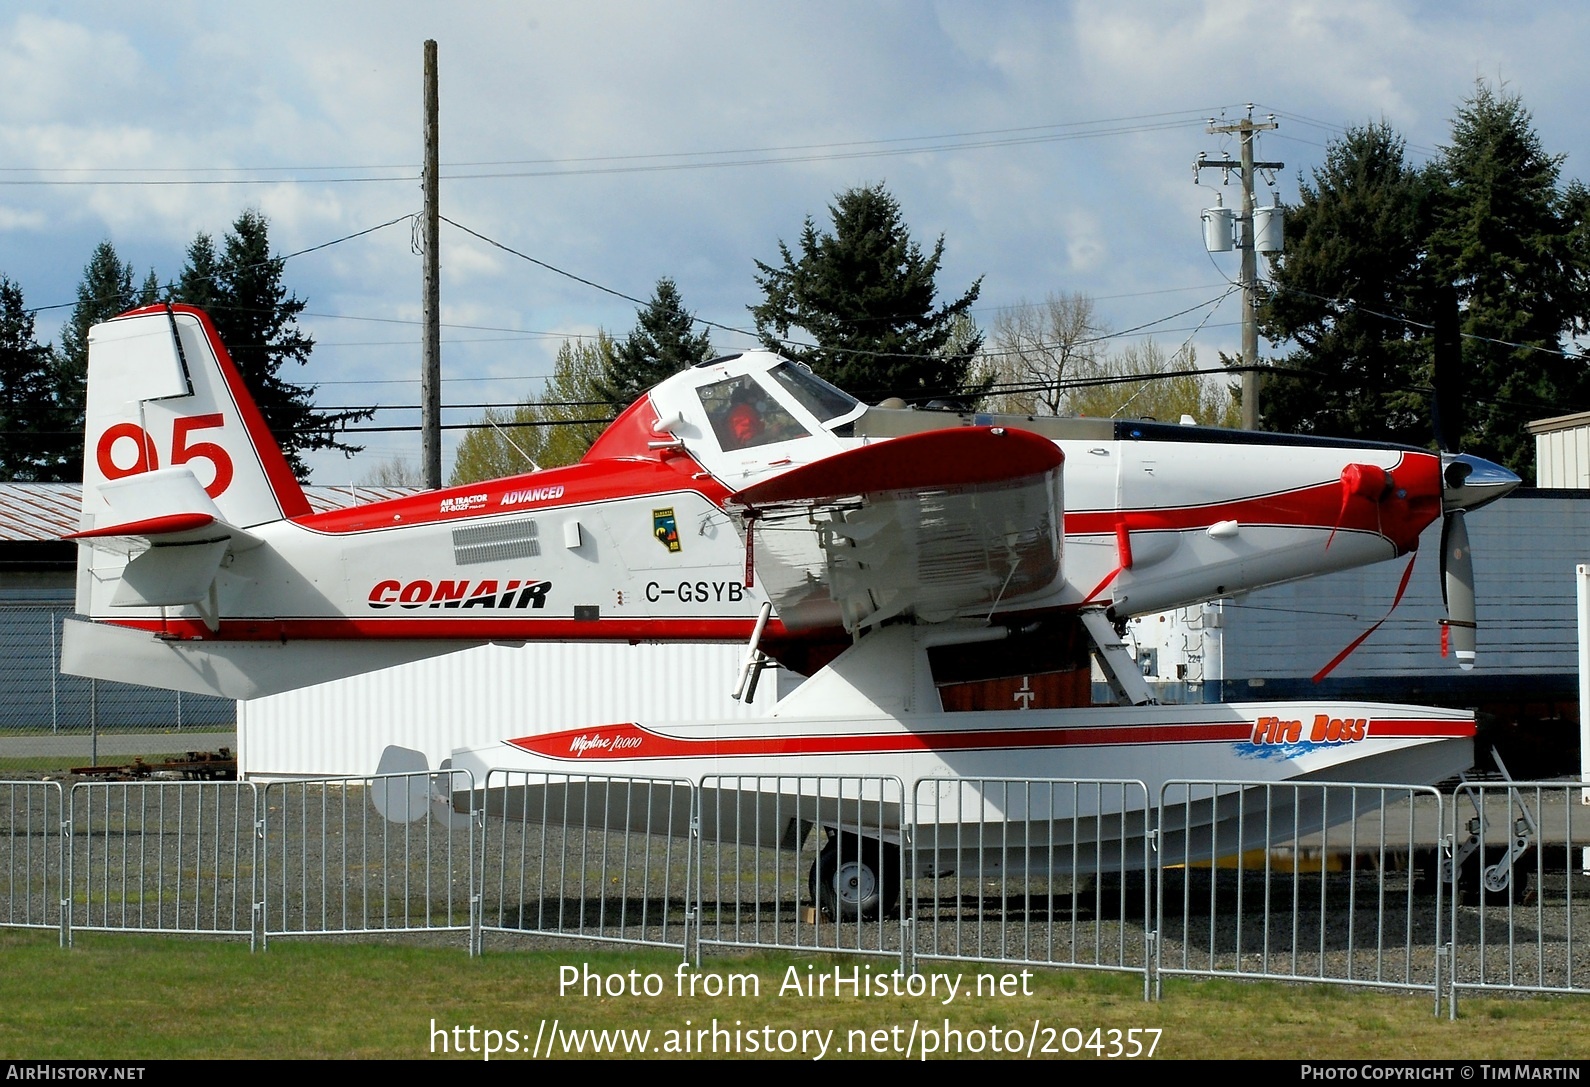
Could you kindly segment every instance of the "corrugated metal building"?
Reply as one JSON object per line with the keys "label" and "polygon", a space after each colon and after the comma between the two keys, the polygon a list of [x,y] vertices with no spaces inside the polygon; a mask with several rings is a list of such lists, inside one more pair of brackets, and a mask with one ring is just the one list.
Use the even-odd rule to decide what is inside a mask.
{"label": "corrugated metal building", "polygon": [[[74,613],[77,544],[60,538],[80,527],[81,485],[74,483],[44,484],[0,483],[0,693],[0,730],[48,727],[54,730],[127,727],[231,727],[237,717],[235,701],[62,675],[59,671],[59,640],[62,621]],[[305,490],[312,507],[320,511],[409,493],[404,489],[353,487],[313,487]]]}
{"label": "corrugated metal building", "polygon": [[1528,430],[1536,438],[1536,486],[1544,488],[1590,488],[1590,411],[1538,421],[1528,425]]}

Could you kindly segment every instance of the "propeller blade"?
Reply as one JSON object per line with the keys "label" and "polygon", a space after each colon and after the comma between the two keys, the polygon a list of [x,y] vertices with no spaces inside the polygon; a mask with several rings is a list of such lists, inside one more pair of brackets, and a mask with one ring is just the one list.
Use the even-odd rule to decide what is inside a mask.
{"label": "propeller blade", "polygon": [[1463,670],[1473,669],[1476,655],[1476,616],[1473,563],[1464,513],[1460,508],[1447,513],[1443,519],[1441,554],[1443,596],[1448,616],[1444,621],[1443,654],[1449,646]]}
{"label": "propeller blade", "polygon": [[1447,453],[1458,452],[1464,431],[1462,352],[1457,294],[1449,284],[1437,290],[1433,324],[1432,413],[1435,438],[1439,449]]}

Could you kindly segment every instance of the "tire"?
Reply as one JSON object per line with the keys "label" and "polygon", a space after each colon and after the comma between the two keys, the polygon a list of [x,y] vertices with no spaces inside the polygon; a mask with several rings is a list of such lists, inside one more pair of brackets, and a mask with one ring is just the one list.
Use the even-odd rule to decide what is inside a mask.
{"label": "tire", "polygon": [[1484,869],[1504,860],[1506,853],[1505,848],[1492,847],[1486,850],[1484,856],[1478,852],[1471,855],[1463,865],[1460,878],[1460,900],[1466,905],[1484,905],[1490,907],[1501,907],[1524,904],[1527,899],[1530,881],[1529,853],[1522,854],[1513,864],[1509,886],[1499,890],[1492,890],[1484,886]]}
{"label": "tire", "polygon": [[831,835],[811,868],[809,879],[813,899],[835,921],[869,920],[891,913],[897,905],[900,891],[898,884],[899,855],[897,847],[870,839]]}

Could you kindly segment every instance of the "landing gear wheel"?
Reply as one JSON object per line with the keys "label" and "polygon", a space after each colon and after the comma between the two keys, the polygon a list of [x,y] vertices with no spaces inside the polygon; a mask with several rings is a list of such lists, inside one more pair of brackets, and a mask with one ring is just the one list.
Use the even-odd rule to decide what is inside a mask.
{"label": "landing gear wheel", "polygon": [[1530,880],[1529,853],[1523,854],[1514,861],[1507,886],[1496,888],[1486,878],[1488,869],[1504,860],[1507,854],[1505,848],[1492,848],[1485,851],[1484,860],[1478,851],[1466,860],[1461,870],[1460,885],[1463,905],[1481,904],[1490,907],[1501,907],[1524,904],[1527,900]]}
{"label": "landing gear wheel", "polygon": [[872,919],[892,912],[897,904],[900,890],[897,884],[899,859],[897,847],[871,839],[831,835],[811,868],[809,880],[813,898],[830,917],[837,921]]}

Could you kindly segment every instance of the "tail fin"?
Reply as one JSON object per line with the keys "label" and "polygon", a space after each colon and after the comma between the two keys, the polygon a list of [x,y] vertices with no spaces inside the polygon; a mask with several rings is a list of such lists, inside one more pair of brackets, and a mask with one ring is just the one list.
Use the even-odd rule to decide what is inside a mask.
{"label": "tail fin", "polygon": [[[237,698],[253,698],[467,648],[469,641],[401,639],[328,643],[318,641],[227,637],[222,621],[241,593],[254,592],[254,611],[241,611],[245,627],[260,625],[259,601],[275,591],[312,595],[308,576],[279,550],[292,531],[280,522],[310,513],[308,502],[206,315],[191,307],[159,306],[140,309],[94,327],[90,332],[83,502],[79,555],[77,611],[99,622],[67,622],[63,630],[62,669],[66,673]],[[247,573],[238,558],[251,552],[264,557]],[[271,569],[269,586],[259,582],[261,565]],[[199,621],[219,638],[194,634]]]}
{"label": "tail fin", "polygon": [[191,604],[203,610],[226,551],[244,550],[259,543],[247,529],[309,512],[308,502],[206,315],[194,308],[165,305],[140,309],[94,327],[90,332],[83,488],[78,593],[78,612],[95,617],[136,618],[137,610]]}
{"label": "tail fin", "polygon": [[84,529],[91,529],[111,510],[102,490],[107,483],[160,469],[187,466],[227,523],[244,528],[310,512],[306,498],[206,314],[192,307],[165,305],[135,310],[90,330],[84,473]]}

